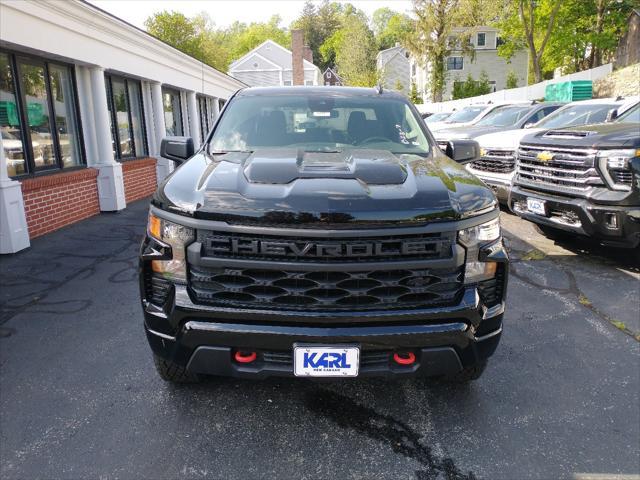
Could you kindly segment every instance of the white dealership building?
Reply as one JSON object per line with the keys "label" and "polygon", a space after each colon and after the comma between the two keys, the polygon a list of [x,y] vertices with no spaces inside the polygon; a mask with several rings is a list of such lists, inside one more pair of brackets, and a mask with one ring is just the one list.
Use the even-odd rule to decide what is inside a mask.
{"label": "white dealership building", "polygon": [[173,167],[171,162],[159,156],[161,138],[167,135],[190,135],[198,148],[218,115],[222,105],[243,83],[188,56],[141,30],[84,1],[27,1],[15,0],[0,2],[0,129],[1,133],[0,164],[0,253],[12,253],[28,247],[31,239],[103,211],[118,211],[126,208],[127,203],[148,196]]}

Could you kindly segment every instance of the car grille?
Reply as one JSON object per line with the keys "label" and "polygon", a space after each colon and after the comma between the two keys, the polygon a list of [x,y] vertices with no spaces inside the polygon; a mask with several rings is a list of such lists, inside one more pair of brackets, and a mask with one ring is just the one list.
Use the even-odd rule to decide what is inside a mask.
{"label": "car grille", "polygon": [[190,270],[190,288],[198,302],[229,307],[298,310],[352,310],[399,309],[452,304],[457,302],[462,293],[464,269],[460,267],[455,269],[426,269],[376,270],[360,272],[324,271],[298,271],[290,269],[240,269],[228,268],[212,269],[196,268],[192,266]]}
{"label": "car grille", "polygon": [[[332,239],[326,240],[309,237],[285,237],[273,235],[259,235],[218,232],[198,231],[197,239],[202,245],[202,254],[207,257],[268,261],[293,261],[299,263],[305,263],[321,261],[325,263],[356,263],[364,261],[386,261],[420,259],[443,259],[452,257],[452,246],[455,241],[455,233],[425,233],[410,235],[389,235],[382,237],[361,237],[336,240]],[[402,252],[403,245],[411,245],[415,250]],[[379,243],[378,251],[372,247]],[[236,249],[231,248],[235,245]]]}
{"label": "car grille", "polygon": [[521,185],[537,186],[548,189],[572,192],[584,192],[594,185],[603,185],[604,183],[595,167],[595,152],[588,150],[536,147],[523,145],[519,148],[516,175],[516,182]]}
{"label": "car grille", "polygon": [[471,167],[476,170],[493,173],[503,173],[507,174],[512,172],[515,167],[514,151],[502,150],[487,150],[485,154],[478,160],[471,163]]}

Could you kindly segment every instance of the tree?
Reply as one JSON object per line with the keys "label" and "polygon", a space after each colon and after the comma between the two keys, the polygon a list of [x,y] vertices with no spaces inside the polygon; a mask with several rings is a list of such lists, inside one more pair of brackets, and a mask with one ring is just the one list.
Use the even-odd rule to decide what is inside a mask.
{"label": "tree", "polygon": [[507,75],[506,80],[506,89],[510,89],[519,87],[518,86],[518,78],[514,71],[510,70]]}
{"label": "tree", "polygon": [[510,40],[499,48],[499,54],[508,58],[517,50],[524,46],[529,50],[530,64],[535,82],[540,82],[544,79],[543,70],[543,57],[555,27],[559,12],[566,0],[509,0],[506,4],[505,15],[500,23],[503,36]]}
{"label": "tree", "polygon": [[397,43],[404,44],[408,35],[412,32],[414,28],[412,19],[407,15],[396,12],[386,7],[375,10],[372,16],[372,26],[373,30],[379,50],[381,50],[393,47]]}
{"label": "tree", "polygon": [[413,82],[412,82],[410,90],[409,97],[410,101],[414,104],[420,104],[424,103],[422,98],[418,93],[417,87],[415,83]]}
{"label": "tree", "polygon": [[460,81],[456,78],[453,85],[452,99],[456,100],[457,99],[473,97],[490,93],[492,89],[489,82],[489,78],[486,72],[482,71],[478,80],[476,80],[469,74],[464,82]]}
{"label": "tree", "polygon": [[154,14],[145,20],[145,27],[150,34],[156,37],[183,52],[196,58],[201,58],[201,54],[202,32],[197,30],[197,24],[181,13],[173,11],[163,11]]}
{"label": "tree", "polygon": [[398,79],[395,84],[393,89],[399,92],[403,92],[404,88],[404,87],[401,81]]}
{"label": "tree", "polygon": [[323,60],[327,62],[334,57],[336,66],[341,77],[346,85],[355,86],[374,86],[378,80],[375,64],[377,50],[373,33],[369,28],[366,15],[349,4],[347,4],[343,14],[341,27],[323,43],[320,49]]}
{"label": "tree", "polygon": [[445,61],[450,52],[449,37],[453,28],[454,14],[458,4],[458,0],[414,0],[414,13],[417,18],[414,35],[409,38],[407,43],[410,50],[422,66],[430,65],[431,73],[430,83],[431,89],[431,101],[436,102],[442,101],[442,96],[445,86],[446,78]]}
{"label": "tree", "polygon": [[299,29],[303,30],[305,42],[312,49],[315,64],[319,66],[322,70],[332,66],[335,58],[331,56],[325,59],[321,52],[321,46],[341,27],[341,16],[344,8],[341,4],[324,0],[322,4],[317,8],[311,1],[307,1],[304,6],[300,16],[291,24],[291,29]]}

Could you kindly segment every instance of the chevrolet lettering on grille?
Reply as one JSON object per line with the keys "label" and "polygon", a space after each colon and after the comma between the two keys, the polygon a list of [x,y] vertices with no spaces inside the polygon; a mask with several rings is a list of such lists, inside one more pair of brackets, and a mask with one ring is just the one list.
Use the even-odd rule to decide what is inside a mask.
{"label": "chevrolet lettering on grille", "polygon": [[271,256],[296,257],[364,257],[424,255],[432,255],[439,251],[440,243],[432,240],[400,240],[349,242],[307,242],[285,241],[269,241],[265,240],[221,237],[209,237],[205,246],[208,253],[214,255],[227,255],[254,256],[258,255]]}

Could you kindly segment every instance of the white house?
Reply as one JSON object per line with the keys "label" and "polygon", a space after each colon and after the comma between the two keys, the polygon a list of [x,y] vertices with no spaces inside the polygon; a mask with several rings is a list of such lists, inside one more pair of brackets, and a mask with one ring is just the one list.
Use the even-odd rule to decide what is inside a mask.
{"label": "white house", "polygon": [[[267,40],[231,64],[228,73],[233,77],[251,86],[288,86],[293,85],[293,52],[271,40]],[[319,85],[322,77],[320,70],[312,62],[308,48],[302,50],[303,59],[304,85]]]}
{"label": "white house", "polygon": [[[516,75],[518,87],[527,85],[529,56],[527,50],[516,51],[514,55],[509,59],[499,56],[497,49],[501,41],[498,30],[490,27],[474,27],[473,32],[469,40],[472,52],[463,52],[457,39],[460,34],[464,32],[463,28],[454,29],[449,41],[451,51],[445,62],[446,78],[443,100],[451,100],[454,83],[458,81],[464,82],[469,74],[477,81],[483,71],[487,74],[493,91],[506,89],[506,81],[510,71]],[[430,85],[431,65],[412,56],[410,59],[411,81],[416,83],[417,90],[423,97],[425,101],[429,101],[431,94]]]}
{"label": "white house", "polygon": [[396,44],[395,46],[381,51],[377,54],[376,63],[377,70],[379,73],[383,84],[386,88],[393,89],[397,89],[405,94],[409,94],[411,79],[411,69],[409,57],[409,52],[404,48]]}
{"label": "white house", "polygon": [[27,1],[0,2],[0,210],[0,253],[12,253],[28,247],[31,239],[101,212],[123,210],[129,202],[151,195],[157,185],[173,168],[173,163],[160,157],[160,142],[165,135],[190,135],[198,147],[217,118],[222,104],[245,84],[200,62],[120,19],[88,3],[76,0],[58,1]]}

